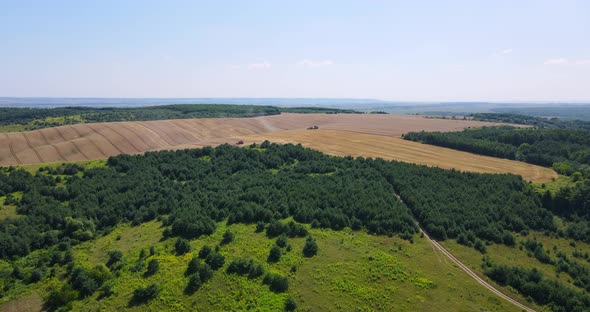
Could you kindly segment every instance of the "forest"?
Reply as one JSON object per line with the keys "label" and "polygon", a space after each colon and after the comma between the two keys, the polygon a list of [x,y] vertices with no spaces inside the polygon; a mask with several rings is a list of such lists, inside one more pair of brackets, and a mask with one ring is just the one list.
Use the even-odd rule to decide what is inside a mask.
{"label": "forest", "polygon": [[[210,234],[216,229],[217,222],[255,224],[270,237],[279,237],[275,251],[271,250],[269,261],[280,258],[283,248],[288,248],[285,237],[304,237],[308,233],[300,224],[310,224],[312,228],[319,228],[363,230],[376,235],[397,235],[411,242],[418,231],[415,219],[437,240],[452,238],[485,254],[487,244],[496,243],[511,246],[515,244],[514,233],[536,230],[559,235],[551,211],[543,207],[540,199],[520,177],[507,174],[476,174],[376,159],[332,157],[297,145],[279,145],[266,142],[244,148],[227,145],[188,150],[149,152],[143,155],[122,155],[109,158],[105,167],[87,168],[70,163],[54,168],[40,168],[35,175],[12,166],[0,170],[0,195],[17,208],[18,217],[0,220],[0,259],[11,262],[39,249],[49,250],[55,255],[31,268],[15,267],[8,288],[18,280],[38,281],[47,275],[50,265],[68,265],[68,250],[73,246],[105,235],[122,222],[137,225],[157,219],[163,221],[163,237],[176,239],[177,254],[186,253],[190,248],[186,241]],[[96,291],[101,285],[99,277],[86,289],[84,276],[101,276],[101,271],[69,271],[70,287],[52,297],[57,305],[72,292],[79,294]],[[210,248],[204,255],[205,263],[215,270],[224,265],[222,257]],[[155,295],[159,290],[156,286],[137,290],[137,305]],[[231,266],[230,272],[245,272],[256,265],[245,260]],[[282,289],[283,278],[270,275],[266,280],[271,288]],[[309,237],[303,254],[312,256],[318,251],[313,239]],[[105,265],[115,271],[121,255],[114,253]],[[583,239],[588,240],[587,224],[578,224],[582,229]],[[146,263],[149,270],[157,271],[160,264]],[[197,288],[201,280],[194,277],[192,289]],[[230,242],[234,237],[227,232],[223,241]],[[287,218],[297,221],[286,224],[278,221]]]}
{"label": "forest", "polygon": [[590,159],[590,131],[581,129],[563,128],[547,128],[519,129],[506,126],[504,127],[487,127],[447,133],[433,132],[417,132],[405,134],[404,139],[496,157],[512,159],[552,168],[557,172],[564,175],[570,176],[573,183],[561,187],[556,191],[552,191],[541,188],[543,206],[554,213],[570,221],[565,234],[573,238],[588,241],[588,225],[590,221]]}

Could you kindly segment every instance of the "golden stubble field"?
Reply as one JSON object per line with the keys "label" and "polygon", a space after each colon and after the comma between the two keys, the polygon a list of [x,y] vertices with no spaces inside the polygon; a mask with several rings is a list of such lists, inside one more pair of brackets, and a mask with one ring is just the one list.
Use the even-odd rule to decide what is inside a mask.
{"label": "golden stubble field", "polygon": [[[139,154],[147,151],[196,147],[227,143],[234,144],[239,141],[252,142],[267,139],[276,142],[301,143],[305,146],[335,155],[346,155],[383,158],[476,172],[507,172],[521,174],[525,179],[540,182],[548,181],[557,176],[552,170],[519,162],[486,157],[402,140],[400,135],[412,131],[456,131],[471,127],[489,126],[498,124],[474,121],[431,119],[409,115],[333,114],[283,114],[251,118],[219,118],[164,120],[155,121],[99,123],[70,125],[24,132],[0,133],[0,165],[15,165],[99,159],[120,154]],[[320,130],[304,130],[311,126],[319,126]]]}

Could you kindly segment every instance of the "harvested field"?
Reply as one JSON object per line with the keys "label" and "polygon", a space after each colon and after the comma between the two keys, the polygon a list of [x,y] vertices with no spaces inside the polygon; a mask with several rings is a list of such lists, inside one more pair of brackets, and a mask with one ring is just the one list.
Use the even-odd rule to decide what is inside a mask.
{"label": "harvested field", "polygon": [[[25,132],[0,134],[0,165],[14,165],[99,159],[120,154],[135,154],[153,150],[174,149],[233,143],[242,140],[249,141],[267,139],[285,142],[299,142],[307,146],[336,155],[346,155],[380,157],[443,167],[482,172],[515,172],[535,181],[545,181],[556,175],[550,170],[521,163],[485,157],[404,141],[397,137],[409,131],[457,131],[469,127],[489,126],[498,124],[474,121],[431,119],[409,115],[331,114],[283,114],[251,118],[215,118],[99,123],[71,125]],[[311,126],[319,126],[320,130],[304,130]],[[436,154],[444,150],[444,158]]]}
{"label": "harvested field", "polygon": [[478,155],[446,148],[409,141],[400,138],[358,133],[346,131],[326,130],[309,131],[305,130],[296,130],[249,136],[245,142],[259,142],[263,140],[279,143],[300,143],[304,146],[321,151],[325,153],[340,156],[347,156],[380,158],[427,165],[448,169],[486,173],[514,173],[522,176],[525,180],[539,182],[546,182],[558,177],[557,173],[551,169],[516,161]]}

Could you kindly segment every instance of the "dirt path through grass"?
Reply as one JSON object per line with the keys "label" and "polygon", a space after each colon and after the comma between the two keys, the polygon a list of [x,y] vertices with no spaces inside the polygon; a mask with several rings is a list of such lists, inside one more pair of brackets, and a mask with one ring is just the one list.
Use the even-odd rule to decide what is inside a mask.
{"label": "dirt path through grass", "polygon": [[498,296],[511,303],[521,309],[528,312],[537,312],[506,295],[500,291],[480,277],[473,271],[450,253],[444,247],[434,240],[426,233],[422,227],[420,227],[420,230],[436,249],[443,253],[446,257],[456,264],[464,271],[474,279],[480,284]]}

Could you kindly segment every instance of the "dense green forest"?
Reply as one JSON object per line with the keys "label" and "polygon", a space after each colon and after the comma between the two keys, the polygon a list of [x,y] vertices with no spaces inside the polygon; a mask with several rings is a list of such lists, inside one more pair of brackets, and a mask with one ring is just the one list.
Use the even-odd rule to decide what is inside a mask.
{"label": "dense green forest", "polygon": [[177,105],[168,105],[124,108],[108,107],[103,108],[81,107],[39,108],[0,108],[0,130],[4,128],[9,131],[22,130],[31,130],[70,124],[100,122],[157,120],[170,119],[205,118],[238,117],[251,117],[280,114],[282,112],[311,113],[355,113],[355,111],[329,108],[304,107],[282,108],[271,106],[245,105],[190,104],[179,104]]}
{"label": "dense green forest", "polygon": [[[542,208],[538,199],[517,176],[464,173],[408,164],[378,160],[330,157],[295,145],[278,145],[263,143],[264,153],[254,149],[242,149],[224,145],[217,148],[151,153],[140,156],[123,155],[109,158],[108,167],[89,169],[67,165],[57,171],[66,176],[59,182],[46,169],[33,176],[22,169],[4,168],[0,180],[0,195],[7,195],[7,200],[17,205],[17,212],[24,217],[4,220],[0,225],[0,255],[4,258],[23,256],[35,249],[50,247],[64,240],[75,243],[104,234],[120,222],[142,223],[165,215],[166,235],[191,239],[213,232],[216,221],[226,220],[230,223],[270,223],[274,220],[292,217],[299,222],[337,230],[347,227],[365,229],[371,233],[389,235],[399,234],[409,239],[417,230],[410,212],[437,238],[443,239],[473,232],[480,239],[510,244],[509,232],[531,229],[554,231],[550,212]],[[271,229],[273,236],[293,233],[289,228]],[[411,210],[397,200],[394,191],[401,197]],[[11,195],[17,192],[23,192],[20,201]]]}
{"label": "dense green forest", "polygon": [[[266,142],[245,149],[224,145],[214,148],[174,151],[151,152],[137,156],[123,155],[109,158],[106,167],[86,168],[71,163],[55,168],[42,168],[34,175],[15,167],[3,168],[0,174],[0,196],[6,196],[6,203],[16,206],[17,216],[0,220],[0,258],[10,262],[26,256],[33,251],[42,249],[50,252],[47,257],[25,267],[14,267],[3,290],[8,291],[21,281],[38,282],[51,273],[49,267],[71,264],[70,247],[103,236],[122,223],[137,225],[157,219],[164,223],[163,236],[176,239],[176,253],[183,254],[190,250],[189,240],[213,233],[218,222],[255,224],[270,237],[280,237],[268,258],[270,262],[280,258],[288,237],[304,237],[308,233],[299,223],[310,224],[312,228],[351,229],[382,235],[397,235],[411,242],[417,231],[416,220],[434,237],[440,240],[452,238],[485,254],[487,245],[493,242],[510,246],[515,244],[514,233],[536,230],[559,235],[568,235],[556,228],[551,211],[542,207],[541,200],[520,177],[506,174],[488,175],[445,170],[403,163],[350,157],[340,158],[328,156],[296,145],[278,145]],[[77,271],[72,266],[68,272],[68,286],[51,294],[47,305],[54,307],[95,292],[105,283],[100,271]],[[208,275],[209,266],[214,270],[224,266],[224,257],[210,248],[204,254],[204,276],[191,278],[192,284],[187,291],[195,291]],[[136,305],[158,294],[159,287],[137,289]],[[244,260],[231,266],[230,272],[248,272],[257,265]],[[269,275],[265,282],[273,289],[285,289],[283,277]],[[116,271],[121,255],[113,252],[102,270]],[[317,251],[317,244],[309,237],[303,252],[311,258]],[[588,240],[587,224],[577,223],[580,239]],[[155,272],[162,267],[157,263],[144,263]],[[222,241],[231,242],[234,236],[226,232]],[[278,221],[289,217],[298,222],[284,223]]]}
{"label": "dense green forest", "polygon": [[571,222],[566,231],[568,236],[577,239],[588,241],[588,226],[590,219],[590,131],[581,129],[540,128],[536,129],[518,129],[510,127],[486,127],[477,129],[469,129],[459,132],[442,133],[438,132],[418,132],[405,134],[405,139],[496,157],[518,160],[552,168],[561,174],[569,175],[574,183],[562,187],[553,193],[549,190],[541,189],[543,206]]}

